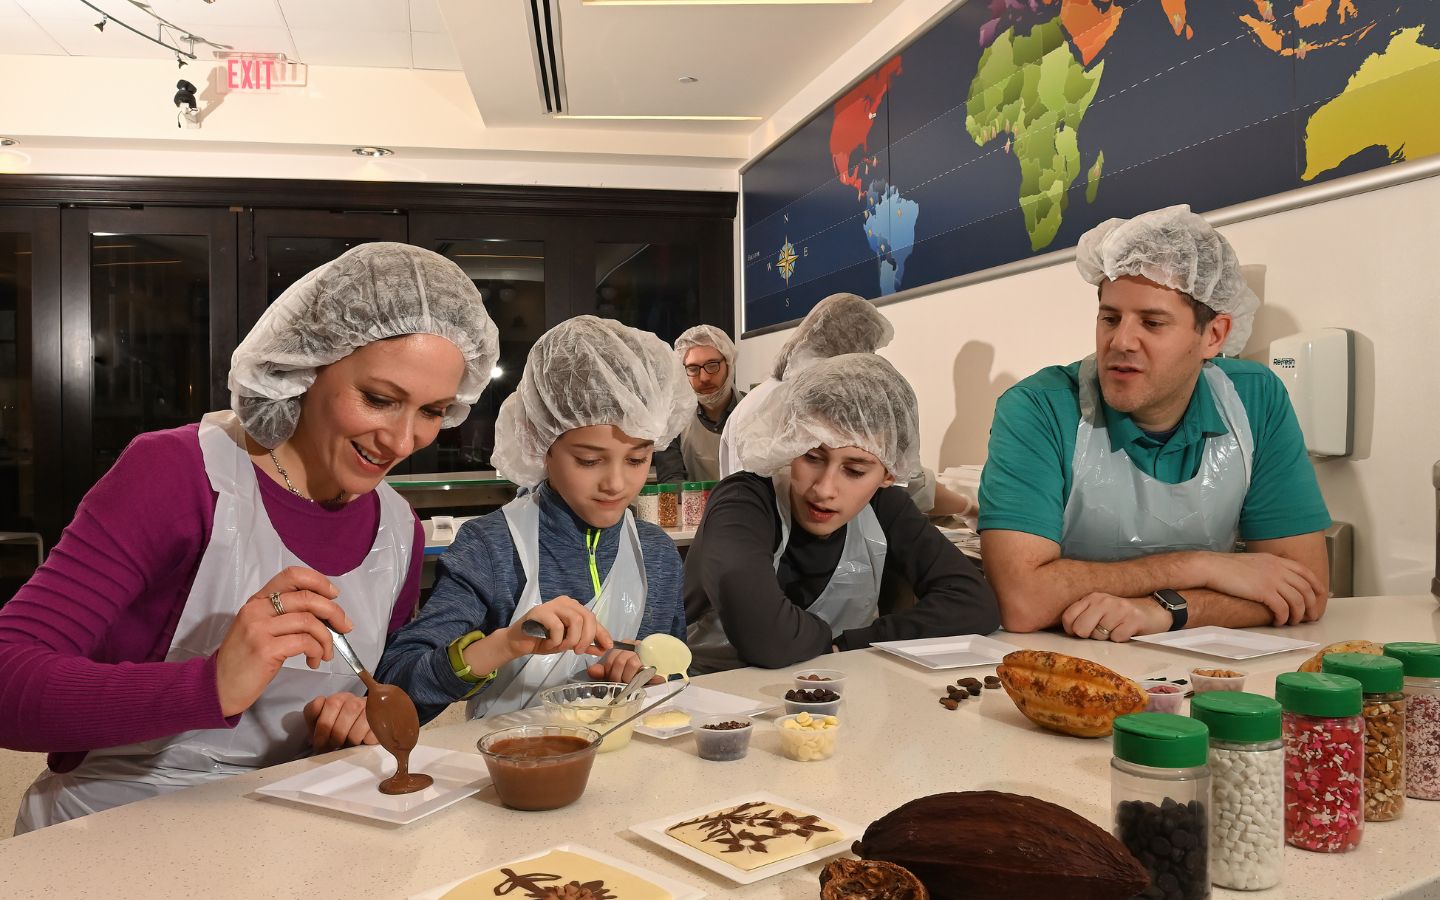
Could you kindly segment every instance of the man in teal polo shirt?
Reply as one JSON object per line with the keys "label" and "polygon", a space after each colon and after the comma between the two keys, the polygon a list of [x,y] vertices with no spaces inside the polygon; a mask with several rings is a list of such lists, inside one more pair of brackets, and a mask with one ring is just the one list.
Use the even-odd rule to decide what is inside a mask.
{"label": "man in teal polo shirt", "polygon": [[[1227,241],[1184,205],[1125,220],[1110,219],[1080,238],[1076,262],[1086,280],[1100,288],[1095,354],[1069,366],[1047,368],[1011,387],[997,403],[980,491],[980,527],[985,571],[998,596],[1005,629],[1025,633],[1059,624],[1076,637],[1112,640],[1200,625],[1246,626],[1295,624],[1321,618],[1328,598],[1328,566],[1322,531],[1331,523],[1283,383],[1261,364],[1218,356],[1243,349],[1258,301],[1241,276],[1238,259]],[[1237,538],[1246,541],[1246,553],[1234,553]]]}

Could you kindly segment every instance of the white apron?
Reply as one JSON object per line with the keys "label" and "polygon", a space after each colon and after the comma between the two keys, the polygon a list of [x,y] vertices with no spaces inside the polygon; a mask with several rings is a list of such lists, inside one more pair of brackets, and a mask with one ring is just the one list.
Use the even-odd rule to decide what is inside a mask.
{"label": "white apron", "polygon": [[[482,692],[467,701],[468,718],[507,713],[536,704],[543,690],[567,683],[599,658],[567,651],[559,654],[531,654],[502,665],[495,679]],[[631,512],[626,509],[617,555],[599,593],[588,607],[615,640],[631,640],[637,635],[645,608],[647,585],[640,542]],[[502,510],[525,576],[525,585],[509,624],[521,622],[534,607],[540,605],[539,542],[540,506],[535,491],[509,502]]]}
{"label": "white apron", "polygon": [[719,481],[721,434],[712,431],[701,422],[698,411],[688,422],[685,428],[677,439],[680,444],[688,481]]}
{"label": "white apron", "polygon": [[1063,558],[1093,561],[1122,560],[1159,552],[1202,550],[1232,553],[1236,540],[1239,518],[1250,481],[1255,446],[1247,415],[1230,379],[1218,367],[1208,364],[1202,369],[1228,433],[1207,438],[1196,477],[1178,484],[1166,484],[1139,471],[1124,451],[1113,451],[1100,404],[1096,359],[1091,356],[1082,361],[1079,373],[1080,420],[1072,463],[1072,487],[1065,507],[1061,546]]}
{"label": "white apron", "polygon": [[[867,626],[876,619],[888,541],[871,506],[867,503],[847,526],[841,556],[824,590],[806,611],[819,617],[831,626],[832,638],[838,638],[844,631]],[[735,654],[725,633],[714,603],[688,630],[687,641],[696,660],[708,664],[734,658]],[[788,470],[772,477],[780,523],[780,539],[771,563],[778,572],[792,529],[792,512],[790,506],[790,477]]]}
{"label": "white apron", "polygon": [[[92,750],[70,773],[44,772],[25,794],[16,826],[19,833],[212,780],[294,760],[306,752],[310,738],[303,719],[303,706],[315,697],[345,691],[363,695],[363,685],[338,655],[313,671],[301,655],[288,659],[262,694],[233,729],[196,730],[136,744]],[[305,566],[282,542],[266,514],[252,462],[244,448],[243,430],[232,411],[208,413],[199,426],[199,439],[207,475],[217,495],[212,531],[165,660],[176,662],[214,655],[240,607],[260,587],[288,566]],[[376,488],[380,502],[379,525],[373,545],[360,566],[331,580],[354,627],[347,637],[364,664],[373,670],[381,655],[392,611],[408,572],[415,524],[409,504],[383,482]]]}

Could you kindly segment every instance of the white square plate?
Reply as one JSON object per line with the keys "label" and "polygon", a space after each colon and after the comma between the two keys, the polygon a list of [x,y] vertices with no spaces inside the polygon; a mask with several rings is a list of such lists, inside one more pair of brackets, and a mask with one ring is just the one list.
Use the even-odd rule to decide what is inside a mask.
{"label": "white square plate", "polygon": [[[661,847],[696,863],[739,884],[746,885],[843,852],[848,852],[853,841],[863,834],[863,826],[839,819],[802,804],[766,792],[755,792],[726,800],[718,801],[630,827],[633,833]],[[717,811],[752,801],[775,804],[809,815],[815,815],[839,829],[841,839],[825,846],[747,871],[693,847],[668,835],[665,830],[678,823]]]}
{"label": "white square plate", "polygon": [[395,772],[396,765],[392,756],[380,747],[372,745],[346,757],[259,788],[257,794],[343,812],[396,824],[408,824],[478,792],[491,782],[483,759],[479,754],[454,751],[421,745],[411,751],[411,771],[431,775],[435,783],[424,790],[404,795],[385,795],[378,790],[379,781]]}
{"label": "white square plate", "polygon": [[1314,647],[1317,643],[1268,634],[1215,626],[1206,626],[1197,628],[1157,634],[1135,636],[1133,640],[1160,645],[1168,648],[1228,659],[1240,660]]}
{"label": "white square plate", "polygon": [[963,635],[959,636],[894,641],[876,642],[870,646],[931,669],[947,669],[1000,664],[1004,656],[1019,648],[979,635]]}
{"label": "white square plate", "polygon": [[[772,711],[777,705],[771,702],[712,690],[692,684],[674,700],[652,710],[639,720],[634,730],[638,733],[665,740],[691,732],[691,726],[687,724],[664,729],[658,729],[644,725],[644,719],[664,711],[681,710],[689,713],[692,717],[706,715],[730,715],[740,717],[753,717]],[[646,688],[647,696],[655,700],[674,690],[674,686],[663,684]]]}
{"label": "white square plate", "polygon": [[664,877],[601,852],[577,844],[566,843],[507,862],[484,868],[449,883],[412,896],[409,900],[438,900],[448,892],[475,875],[493,868],[516,866],[554,851],[562,851],[579,854],[647,881],[672,894],[675,900],[698,900],[705,896],[704,892],[690,886]]}

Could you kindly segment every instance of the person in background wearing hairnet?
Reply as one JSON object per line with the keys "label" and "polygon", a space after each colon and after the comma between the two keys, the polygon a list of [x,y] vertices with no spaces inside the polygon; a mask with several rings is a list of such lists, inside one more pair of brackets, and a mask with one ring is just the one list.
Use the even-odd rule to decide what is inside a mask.
{"label": "person in background wearing hairnet", "polygon": [[[1099,289],[1094,354],[1070,366],[1045,368],[1007,391],[997,403],[980,491],[980,527],[985,571],[998,593],[1006,629],[1022,633],[1059,625],[1077,637],[1112,641],[1199,625],[1243,626],[1296,624],[1321,618],[1328,600],[1328,568],[1323,532],[1331,523],[1284,385],[1263,365],[1231,357],[1244,348],[1259,301],[1243,280],[1238,259],[1228,242],[1187,206],[1174,206],[1126,220],[1110,219],[1083,235],[1076,250],[1080,273]],[[1234,553],[1237,538],[1245,540],[1247,553]]]}
{"label": "person in background wearing hairnet", "polygon": [[139,435],[86,496],[48,560],[0,612],[0,746],[50,753],[49,766],[25,794],[15,829],[20,833],[173,790],[351,744],[376,742],[365,719],[362,682],[333,653],[325,622],[345,634],[366,666],[378,663],[386,636],[409,618],[418,600],[423,533],[409,505],[381,480],[391,467],[467,416],[498,357],[498,335],[473,284],[455,264],[425,249],[375,242],[358,247],[303,277],[272,304],[233,354],[229,379],[233,411],[209,413],[196,425]]}
{"label": "person in background wearing hairnet", "polygon": [[[438,564],[436,585],[419,618],[394,636],[375,675],[407,690],[426,722],[455,700],[466,699],[470,718],[509,712],[537,704],[543,690],[575,679],[628,682],[642,667],[635,652],[612,650],[612,637],[630,641],[658,632],[684,639],[680,559],[672,540],[656,525],[636,521],[628,509],[648,477],[653,450],[671,443],[689,415],[692,396],[673,350],[653,334],[592,316],[579,316],[552,328],[533,345],[516,392],[501,405],[493,460],[500,475],[530,490],[498,511],[466,522]],[[545,639],[530,638],[519,626],[526,618],[540,622],[548,631]]]}
{"label": "person in background wearing hairnet", "polygon": [[657,482],[719,481],[719,451],[722,432],[732,412],[745,395],[734,388],[735,344],[723,331],[711,325],[699,325],[686,330],[675,342],[675,352],[682,365],[696,399],[695,414],[687,422],[678,439],[664,450],[654,453]]}
{"label": "person in background wearing hairnet", "polygon": [[[711,493],[706,513],[685,562],[685,606],[695,674],[749,665],[775,669],[804,661],[830,651],[858,649],[877,641],[991,632],[1000,624],[995,596],[974,565],[919,512],[900,484],[919,471],[917,400],[910,386],[888,361],[872,353],[854,353],[821,360],[773,390],[735,439],[746,470],[722,481]],[[896,579],[909,583],[917,600],[912,609],[894,610]]]}
{"label": "person in background wearing hairnet", "polygon": [[[854,294],[838,293],[825,297],[807,314],[784,344],[774,360],[770,377],[756,386],[731,412],[720,442],[719,457],[720,478],[744,469],[735,445],[735,435],[779,384],[798,375],[818,361],[844,354],[876,352],[890,343],[894,335],[893,326],[872,303]],[[938,483],[933,472],[921,467],[905,485],[906,491],[921,511],[934,516],[961,515],[973,512],[968,499]]]}

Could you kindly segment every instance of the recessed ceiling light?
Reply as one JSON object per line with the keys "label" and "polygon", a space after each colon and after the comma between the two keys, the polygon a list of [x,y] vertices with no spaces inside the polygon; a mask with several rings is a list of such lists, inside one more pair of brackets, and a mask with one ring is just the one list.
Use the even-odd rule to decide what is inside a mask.
{"label": "recessed ceiling light", "polygon": [[585,115],[559,114],[552,117],[556,119],[579,120],[640,121],[686,121],[709,122],[744,121],[760,121],[764,117],[758,116],[724,116],[688,115]]}
{"label": "recessed ceiling light", "polygon": [[15,139],[7,137],[0,137],[0,147],[7,147],[16,145],[20,142]]}
{"label": "recessed ceiling light", "polygon": [[680,83],[689,84],[697,83],[700,79],[697,77],[689,75],[681,75],[678,80]]}
{"label": "recessed ceiling light", "polygon": [[393,155],[394,151],[386,148],[370,146],[357,147],[352,149],[352,153],[363,157],[378,158],[385,157]]}

